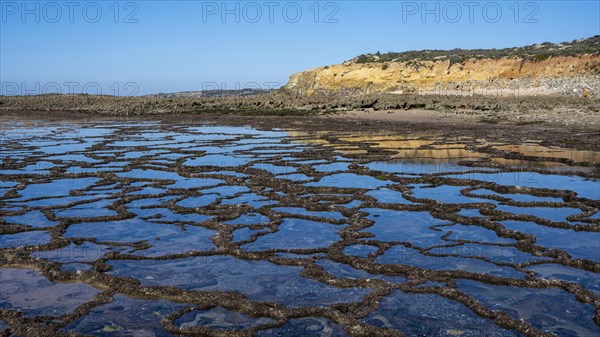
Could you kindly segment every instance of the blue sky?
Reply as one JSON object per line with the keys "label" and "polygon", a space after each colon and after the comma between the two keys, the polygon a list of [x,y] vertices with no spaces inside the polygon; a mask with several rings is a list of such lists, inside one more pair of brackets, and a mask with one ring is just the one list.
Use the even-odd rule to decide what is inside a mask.
{"label": "blue sky", "polygon": [[75,4],[71,1],[12,1],[0,0],[0,79],[3,94],[19,94],[53,92],[79,92],[113,94],[140,94],[221,88],[252,87],[266,88],[285,84],[292,73],[325,65],[339,63],[362,53],[427,49],[476,48],[499,48],[525,45],[546,41],[561,42],[600,34],[600,1],[310,1],[82,1]]}

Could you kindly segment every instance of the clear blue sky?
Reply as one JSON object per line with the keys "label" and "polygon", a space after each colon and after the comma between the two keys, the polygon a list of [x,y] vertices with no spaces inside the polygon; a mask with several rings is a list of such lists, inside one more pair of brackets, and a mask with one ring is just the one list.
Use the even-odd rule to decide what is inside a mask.
{"label": "clear blue sky", "polygon": [[427,49],[476,48],[499,48],[526,45],[545,41],[562,42],[600,34],[600,1],[519,1],[516,7],[514,1],[321,1],[316,8],[315,1],[121,1],[82,1],[75,5],[69,1],[12,1],[0,0],[0,80],[3,94],[67,91],[94,93],[98,88],[105,94],[149,93],[207,89],[217,86],[234,89],[235,85],[269,87],[273,83],[283,85],[292,73],[325,65],[339,63],[362,53]]}

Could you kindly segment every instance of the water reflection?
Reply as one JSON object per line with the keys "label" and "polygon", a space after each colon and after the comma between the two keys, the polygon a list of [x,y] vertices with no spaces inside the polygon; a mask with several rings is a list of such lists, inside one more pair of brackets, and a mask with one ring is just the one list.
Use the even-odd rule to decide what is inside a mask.
{"label": "water reflection", "polygon": [[[11,318],[21,314],[49,324],[47,316],[62,317],[62,324],[46,325],[52,332],[169,336],[175,331],[254,332],[260,336],[307,336],[379,335],[390,329],[410,335],[511,336],[522,334],[592,335],[600,332],[593,318],[593,306],[599,293],[598,268],[600,261],[599,213],[600,183],[592,165],[600,160],[600,152],[569,150],[543,145],[541,141],[514,144],[469,137],[445,137],[439,134],[363,134],[352,132],[319,132],[210,125],[180,125],[163,122],[128,123],[100,121],[84,124],[55,122],[3,123],[0,179],[0,306]],[[9,319],[0,326],[23,329],[31,322]],[[74,315],[74,310],[82,305],[90,306]]]}

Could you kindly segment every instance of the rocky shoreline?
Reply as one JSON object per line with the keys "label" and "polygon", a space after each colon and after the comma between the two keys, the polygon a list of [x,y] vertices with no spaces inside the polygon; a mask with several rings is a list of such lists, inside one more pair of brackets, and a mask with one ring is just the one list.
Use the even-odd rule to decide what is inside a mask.
{"label": "rocky shoreline", "polygon": [[349,112],[357,113],[386,112],[397,115],[409,112],[438,116],[456,116],[469,121],[497,124],[537,124],[591,130],[598,130],[600,123],[600,98],[552,95],[548,96],[488,96],[393,94],[345,95],[299,95],[283,90],[245,97],[203,97],[197,98],[129,97],[77,95],[0,96],[0,113],[11,111],[32,111],[47,112],[70,111],[96,115],[130,116],[185,114],[224,114],[281,116],[334,115],[344,116]]}

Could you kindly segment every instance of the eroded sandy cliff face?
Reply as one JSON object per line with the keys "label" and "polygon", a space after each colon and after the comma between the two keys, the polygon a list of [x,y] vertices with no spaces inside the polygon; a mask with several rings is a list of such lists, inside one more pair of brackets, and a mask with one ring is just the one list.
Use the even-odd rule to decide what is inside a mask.
{"label": "eroded sandy cliff face", "polygon": [[523,94],[532,94],[557,93],[583,95],[598,95],[600,90],[600,43],[597,52],[589,52],[576,55],[561,55],[560,44],[546,54],[517,56],[513,55],[498,57],[463,57],[457,61],[449,50],[446,55],[432,57],[423,51],[423,57],[406,60],[402,53],[396,60],[378,54],[358,57],[342,64],[327,66],[294,74],[284,88],[298,94],[333,93],[417,92],[422,93],[492,93],[500,89],[507,90],[521,90]]}

